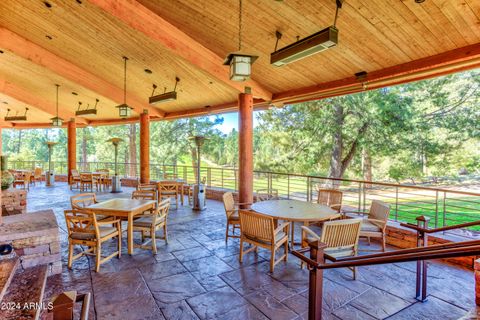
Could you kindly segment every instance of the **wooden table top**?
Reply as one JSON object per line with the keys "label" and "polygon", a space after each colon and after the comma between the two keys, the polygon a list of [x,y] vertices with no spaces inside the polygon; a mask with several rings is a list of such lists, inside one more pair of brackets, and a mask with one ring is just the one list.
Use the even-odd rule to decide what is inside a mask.
{"label": "wooden table top", "polygon": [[157,202],[154,200],[127,199],[123,198],[115,198],[109,200],[91,205],[86,208],[91,209],[95,209],[95,211],[109,211],[126,212],[130,212],[139,210],[150,207]]}
{"label": "wooden table top", "polygon": [[339,213],[327,206],[309,202],[294,200],[268,200],[255,203],[252,205],[252,209],[257,212],[274,217],[279,219],[291,221],[298,221],[309,222],[329,220],[340,217]]}

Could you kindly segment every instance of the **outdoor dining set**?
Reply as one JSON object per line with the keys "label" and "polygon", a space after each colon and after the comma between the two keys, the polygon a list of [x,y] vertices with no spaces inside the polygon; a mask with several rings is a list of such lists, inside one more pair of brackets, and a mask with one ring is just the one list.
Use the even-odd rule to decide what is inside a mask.
{"label": "outdoor dining set", "polygon": [[[255,197],[255,203],[237,203],[232,192],[223,193],[223,200],[226,216],[225,243],[230,238],[239,238],[240,253],[239,262],[243,261],[245,255],[260,248],[270,251],[270,272],[274,272],[275,266],[282,261],[287,261],[290,251],[295,250],[295,245],[307,246],[309,242],[319,240],[327,245],[326,256],[336,258],[357,255],[359,237],[366,237],[370,244],[370,238],[380,238],[383,252],[385,248],[385,231],[390,209],[388,205],[378,200],[373,200],[369,212],[360,212],[346,206],[342,206],[342,191],[335,189],[319,189],[316,203],[280,198],[275,190],[266,191],[258,190]],[[95,271],[100,271],[100,265],[114,257],[121,258],[122,234],[122,222],[126,223],[128,254],[134,254],[134,248],[148,249],[157,255],[157,239],[161,239],[168,243],[167,221],[171,205],[178,207],[178,199],[183,204],[184,192],[184,183],[176,180],[165,180],[154,183],[138,184],[130,199],[122,198],[114,198],[101,202],[97,201],[96,193],[80,193],[71,197],[71,209],[64,211],[69,237],[69,254],[68,265],[71,269],[73,261],[85,255],[96,255]],[[102,252],[102,244],[107,241],[117,241],[117,250],[104,256]],[[301,243],[295,242],[295,223],[301,224]],[[88,246],[87,250],[74,255],[74,245]],[[134,240],[134,234],[140,234],[141,241],[138,245]],[[281,255],[276,254],[282,248]],[[156,234],[161,229],[161,236]],[[354,279],[356,274],[353,269]]]}

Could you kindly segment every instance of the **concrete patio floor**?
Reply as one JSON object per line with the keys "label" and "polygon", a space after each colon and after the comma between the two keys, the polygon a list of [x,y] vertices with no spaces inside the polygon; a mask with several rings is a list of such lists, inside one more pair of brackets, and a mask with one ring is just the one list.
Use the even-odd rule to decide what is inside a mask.
{"label": "concrete patio floor", "polygon": [[[306,319],[308,304],[308,271],[299,269],[299,260],[290,255],[288,263],[279,263],[273,274],[268,272],[269,251],[260,250],[258,256],[253,253],[247,255],[243,264],[238,262],[239,244],[238,239],[231,239],[225,244],[225,215],[222,202],[207,200],[208,209],[200,213],[194,212],[187,206],[173,207],[169,216],[169,245],[158,240],[158,254],[154,256],[149,251],[137,249],[132,257],[127,254],[125,240],[120,260],[115,258],[103,265],[99,274],[94,271],[93,259],[84,257],[74,262],[72,271],[66,267],[68,249],[63,210],[70,208],[69,197],[80,192],[69,190],[65,183],[57,183],[55,187],[47,188],[43,185],[32,187],[28,195],[28,212],[50,208],[54,209],[61,229],[62,251],[64,266],[62,274],[48,278],[45,299],[66,290],[91,291],[93,296],[90,314],[93,319]],[[429,263],[429,300],[423,304],[413,299],[415,288],[415,263],[408,263],[360,267],[357,281],[352,280],[350,271],[342,269],[325,271],[323,304],[325,319],[458,319],[474,307],[474,279],[473,272],[458,266],[435,261]],[[124,188],[122,194],[97,193],[100,201],[113,197],[130,197],[132,188]],[[113,240],[112,245],[107,247],[107,251],[116,248]],[[361,239],[361,248],[367,248],[366,242]]]}

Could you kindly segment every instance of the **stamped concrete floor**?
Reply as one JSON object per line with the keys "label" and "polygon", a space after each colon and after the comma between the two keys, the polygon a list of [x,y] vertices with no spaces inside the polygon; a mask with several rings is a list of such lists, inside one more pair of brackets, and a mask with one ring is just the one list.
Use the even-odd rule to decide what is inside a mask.
{"label": "stamped concrete floor", "polygon": [[[187,206],[173,207],[169,216],[169,244],[158,241],[158,254],[154,256],[148,251],[137,249],[132,257],[127,254],[125,240],[120,260],[116,258],[103,265],[99,273],[95,273],[93,259],[84,257],[74,262],[72,271],[66,268],[67,256],[67,240],[63,215],[63,210],[69,208],[69,197],[79,191],[70,191],[65,184],[59,183],[50,189],[43,186],[32,187],[28,197],[28,212],[49,208],[55,209],[61,231],[64,268],[62,274],[50,277],[47,282],[46,299],[65,290],[90,291],[94,295],[90,312],[92,319],[306,319],[308,304],[308,271],[299,269],[299,260],[290,255],[288,263],[280,263],[273,274],[268,272],[268,252],[260,250],[258,255],[251,253],[246,256],[242,265],[238,262],[239,243],[237,239],[224,240],[225,216],[222,203],[208,200],[208,209],[200,213],[194,212]],[[413,299],[415,275],[413,263],[360,267],[357,281],[352,280],[349,270],[339,269],[325,271],[323,304],[325,319],[458,319],[474,307],[474,278],[472,272],[457,266],[432,261],[429,265],[429,300],[423,304]],[[132,189],[125,188],[122,194],[98,193],[99,201],[114,197],[129,197]],[[113,240],[107,251],[115,248]],[[365,242],[361,240],[362,248],[367,248]]]}

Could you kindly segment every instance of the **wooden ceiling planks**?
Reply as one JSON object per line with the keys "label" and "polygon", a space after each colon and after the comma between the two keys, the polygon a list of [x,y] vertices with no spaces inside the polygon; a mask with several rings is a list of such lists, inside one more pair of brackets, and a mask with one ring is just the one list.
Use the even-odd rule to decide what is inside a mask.
{"label": "wooden ceiling planks", "polygon": [[[113,106],[118,104],[119,89],[123,88],[123,68],[121,56],[129,56],[127,94],[137,107],[151,109],[154,119],[213,113],[234,108],[238,93],[247,83],[232,83],[225,79],[227,70],[220,61],[228,53],[238,49],[238,1],[204,0],[131,0],[122,2],[111,0],[87,0],[80,4],[72,0],[48,0],[53,7],[49,10],[41,0],[10,0],[0,2],[0,25],[53,55],[90,75],[90,79],[103,81],[111,86],[96,88],[83,77],[76,82],[74,76],[45,63],[36,53],[16,52],[21,56],[45,67],[41,72],[25,70],[33,66],[20,60],[17,67],[5,67],[0,54],[0,75],[7,81],[26,90],[33,90],[45,101],[52,102],[51,90],[41,84],[58,75],[74,90],[104,97],[109,111],[96,117],[88,117],[87,122],[100,124],[120,121]],[[269,58],[275,44],[275,31],[280,30],[283,34],[279,48],[332,24],[335,10],[335,0],[275,1],[243,0],[242,50],[260,56],[253,66],[253,86],[260,86],[267,94],[264,100],[257,100],[258,107],[270,104],[268,93],[273,93],[273,103],[277,104],[359,91],[358,82],[352,77],[355,72],[366,71],[371,75],[382,75],[382,80],[373,85],[386,85],[476,66],[476,60],[468,65],[445,65],[442,70],[435,69],[427,75],[408,67],[422,64],[423,68],[437,68],[436,64],[426,58],[463,49],[467,55],[469,46],[480,43],[480,4],[474,0],[428,0],[418,5],[412,0],[347,0],[340,11],[337,24],[340,31],[337,47],[280,68],[269,65]],[[162,110],[155,114],[155,108],[146,104],[154,82],[159,86],[158,92],[173,88],[175,75],[180,77],[178,100],[159,105]],[[414,75],[399,77],[397,65]],[[73,112],[74,108],[68,98],[66,111]],[[152,74],[143,73],[145,68],[152,69]],[[32,83],[21,80],[22,75]]]}

